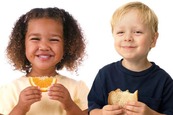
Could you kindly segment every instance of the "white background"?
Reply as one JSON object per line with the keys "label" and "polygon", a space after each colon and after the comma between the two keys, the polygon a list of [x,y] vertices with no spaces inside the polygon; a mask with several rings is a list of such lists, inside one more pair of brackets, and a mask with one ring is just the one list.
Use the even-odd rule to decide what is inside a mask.
{"label": "white background", "polygon": [[[114,49],[113,43],[113,39],[111,31],[110,20],[113,13],[116,8],[125,3],[132,0],[82,0],[26,0],[7,0],[5,1],[1,1],[0,6],[0,85],[8,83],[15,79],[25,74],[18,71],[14,71],[12,66],[8,62],[6,58],[5,51],[7,44],[8,44],[9,36],[16,20],[23,14],[27,12],[31,9],[37,7],[57,7],[62,8],[66,10],[74,16],[78,21],[83,29],[85,36],[87,40],[87,53],[88,55],[83,64],[79,69],[78,76],[62,70],[62,74],[66,75],[73,78],[77,80],[81,80],[85,81],[89,88],[91,86],[93,81],[99,69],[105,65],[114,61],[120,60],[121,58]],[[153,61],[166,71],[173,77],[173,57],[172,53],[173,47],[173,12],[172,14],[173,9],[173,5],[171,1],[166,0],[158,2],[158,0],[140,0],[149,6],[157,15],[159,19],[159,36],[158,41],[155,48],[150,51],[149,56],[149,60]]]}

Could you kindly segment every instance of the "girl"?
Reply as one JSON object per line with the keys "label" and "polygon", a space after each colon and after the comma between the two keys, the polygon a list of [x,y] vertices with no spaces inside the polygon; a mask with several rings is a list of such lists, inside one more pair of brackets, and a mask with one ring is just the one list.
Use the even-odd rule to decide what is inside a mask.
{"label": "girl", "polygon": [[[14,65],[15,69],[26,72],[26,75],[16,80],[9,85],[1,87],[0,102],[0,114],[19,115],[35,115],[33,114],[42,115],[83,115],[87,114],[87,100],[88,88],[83,81],[76,81],[60,74],[56,71],[62,69],[65,67],[71,71],[75,70],[80,65],[83,60],[85,47],[85,40],[81,31],[81,29],[77,22],[69,13],[62,9],[60,9],[56,8],[36,8],[31,10],[25,14],[20,17],[17,21],[13,29],[11,34],[10,41],[7,48],[7,55],[13,65]],[[58,83],[53,85],[49,88],[48,92],[41,92],[40,87],[31,86],[29,83],[28,77],[34,77],[37,76],[53,76],[57,78]]]}

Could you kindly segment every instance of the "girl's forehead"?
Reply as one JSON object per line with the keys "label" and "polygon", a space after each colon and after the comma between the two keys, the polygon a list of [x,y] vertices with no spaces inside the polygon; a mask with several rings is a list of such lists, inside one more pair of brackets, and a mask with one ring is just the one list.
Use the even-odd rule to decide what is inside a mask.
{"label": "girl's forehead", "polygon": [[59,18],[53,18],[47,17],[43,17],[41,18],[31,18],[28,22],[28,23],[34,21],[46,20],[55,21],[59,23],[63,21]]}
{"label": "girl's forehead", "polygon": [[39,26],[42,25],[44,26],[45,25],[55,26],[53,27],[58,26],[59,27],[60,25],[63,29],[63,24],[61,20],[61,19],[47,18],[32,18],[34,19],[30,19],[28,22],[27,26],[27,30],[30,26],[37,27],[38,24]]}
{"label": "girl's forehead", "polygon": [[61,22],[62,21],[53,20],[55,19],[44,18],[41,18],[37,19],[33,19],[28,22],[28,26],[27,28],[26,35],[30,36],[31,35],[35,34],[39,35],[37,34],[42,35],[40,34],[45,35],[47,35],[45,34],[50,35],[54,35],[52,34],[56,35],[60,35],[63,36],[63,26]]}

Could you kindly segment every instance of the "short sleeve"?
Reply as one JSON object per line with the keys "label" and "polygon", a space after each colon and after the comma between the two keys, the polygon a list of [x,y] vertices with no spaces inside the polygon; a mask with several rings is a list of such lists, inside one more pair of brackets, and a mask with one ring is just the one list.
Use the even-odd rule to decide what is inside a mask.
{"label": "short sleeve", "polygon": [[21,78],[15,80],[10,83],[5,84],[1,86],[0,87],[0,113],[2,113],[4,115],[8,115],[16,105],[18,103],[18,99],[21,91],[22,90],[26,87],[27,87],[29,83],[27,79],[28,78],[23,77],[19,77]]}
{"label": "short sleeve", "polygon": [[13,102],[14,102],[14,96],[12,90],[11,92],[11,87],[10,89],[8,85],[4,85],[0,87],[0,113],[4,115],[8,115],[9,113],[15,105]]}
{"label": "short sleeve", "polygon": [[81,109],[83,110],[88,109],[88,103],[87,98],[89,91],[89,89],[85,83],[86,82],[80,81],[78,81],[78,83],[76,87],[76,96],[74,97],[74,101],[80,108]]}

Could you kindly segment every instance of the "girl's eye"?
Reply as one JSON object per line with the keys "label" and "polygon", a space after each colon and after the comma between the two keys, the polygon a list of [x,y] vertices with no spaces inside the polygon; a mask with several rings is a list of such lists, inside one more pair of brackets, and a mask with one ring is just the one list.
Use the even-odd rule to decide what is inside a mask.
{"label": "girl's eye", "polygon": [[40,40],[40,38],[34,37],[29,40]]}
{"label": "girl's eye", "polygon": [[50,41],[60,41],[60,39],[56,38],[51,38]]}

